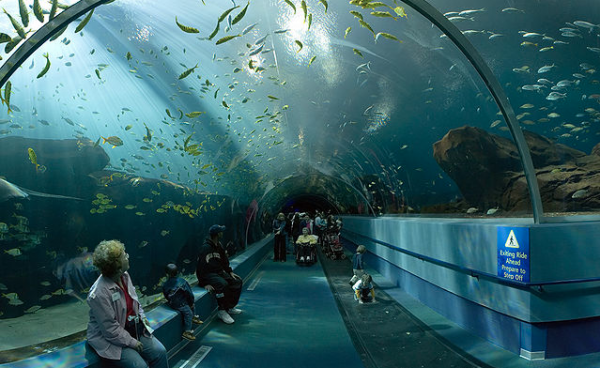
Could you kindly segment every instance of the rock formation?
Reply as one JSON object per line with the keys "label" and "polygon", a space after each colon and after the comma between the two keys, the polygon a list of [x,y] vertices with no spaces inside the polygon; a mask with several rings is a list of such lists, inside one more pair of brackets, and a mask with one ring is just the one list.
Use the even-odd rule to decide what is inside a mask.
{"label": "rock formation", "polygon": [[[465,199],[470,205],[481,209],[498,207],[504,211],[513,212],[531,211],[530,196],[516,145],[510,140],[490,133],[482,129],[467,126],[450,130],[442,139],[433,145],[434,157],[440,166],[458,186]],[[589,155],[532,132],[523,131],[533,161],[545,212],[570,212],[600,210],[600,145],[596,146]]]}

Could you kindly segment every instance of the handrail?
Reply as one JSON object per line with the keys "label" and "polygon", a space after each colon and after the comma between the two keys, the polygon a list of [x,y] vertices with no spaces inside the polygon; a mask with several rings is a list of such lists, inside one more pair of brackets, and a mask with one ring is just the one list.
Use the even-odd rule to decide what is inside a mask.
{"label": "handrail", "polygon": [[424,0],[401,0],[436,25],[457,47],[466,57],[475,69],[488,88],[499,108],[507,124],[519,152],[529,190],[535,224],[539,224],[543,214],[543,208],[537,179],[530,152],[519,124],[513,109],[501,85],[488,65],[476,49],[457,27],[435,8]]}
{"label": "handrail", "polygon": [[401,248],[396,246],[365,235],[354,232],[346,229],[342,229],[342,232],[347,232],[355,236],[361,237],[367,240],[384,246],[388,248],[427,262],[442,266],[446,268],[461,272],[476,278],[482,277],[492,281],[521,289],[529,289],[533,287],[538,287],[539,291],[543,291],[543,286],[558,285],[581,283],[600,281],[600,277],[554,281],[530,283],[508,280],[493,274],[465,267],[454,264],[431,257],[425,255]]}
{"label": "handrail", "polygon": [[30,37],[26,39],[4,63],[0,68],[0,88],[6,83],[12,75],[27,59],[31,55],[50,38],[72,22],[89,11],[99,6],[115,0],[82,0],[72,5],[60,13],[41,27]]}

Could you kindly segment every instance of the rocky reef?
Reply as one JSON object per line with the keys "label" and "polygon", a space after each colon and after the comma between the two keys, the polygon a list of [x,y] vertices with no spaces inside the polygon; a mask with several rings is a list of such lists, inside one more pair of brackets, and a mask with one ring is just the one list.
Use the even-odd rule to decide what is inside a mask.
{"label": "rocky reef", "polygon": [[[516,145],[511,140],[492,134],[480,128],[465,126],[460,128],[450,130],[442,139],[433,145],[433,155],[438,164],[457,185],[469,205],[480,209],[497,208],[507,212],[523,212],[532,211],[529,192]],[[600,144],[595,146],[590,155],[562,144],[556,143],[545,137],[529,131],[524,131],[525,139],[530,150],[545,212],[583,212],[600,210]]]}

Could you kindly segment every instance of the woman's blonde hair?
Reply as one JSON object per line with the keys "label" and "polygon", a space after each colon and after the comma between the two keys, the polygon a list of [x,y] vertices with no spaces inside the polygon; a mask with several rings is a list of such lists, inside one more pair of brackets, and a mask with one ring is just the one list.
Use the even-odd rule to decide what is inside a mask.
{"label": "woman's blonde hair", "polygon": [[359,253],[365,253],[366,251],[366,247],[364,245],[360,245],[358,246],[356,251]]}
{"label": "woman's blonde hair", "polygon": [[125,252],[125,248],[124,244],[117,240],[102,240],[97,246],[93,254],[93,263],[105,277],[113,277],[118,273],[122,266],[121,256]]}

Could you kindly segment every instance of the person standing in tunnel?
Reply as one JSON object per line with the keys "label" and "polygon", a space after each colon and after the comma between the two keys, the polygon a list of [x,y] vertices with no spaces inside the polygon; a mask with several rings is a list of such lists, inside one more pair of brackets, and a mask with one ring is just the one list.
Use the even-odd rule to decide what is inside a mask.
{"label": "person standing in tunnel", "polygon": [[277,217],[273,222],[274,244],[274,252],[273,261],[277,261],[286,262],[286,225],[285,216],[283,213],[279,213]]}
{"label": "person standing in tunnel", "polygon": [[220,241],[227,227],[216,224],[209,227],[209,236],[199,250],[196,271],[199,286],[204,287],[209,293],[213,293],[217,299],[218,307],[217,315],[224,323],[231,324],[235,322],[231,316],[242,313],[241,309],[235,308],[240,298],[243,283],[241,277],[234,273],[231,267],[226,253]]}

